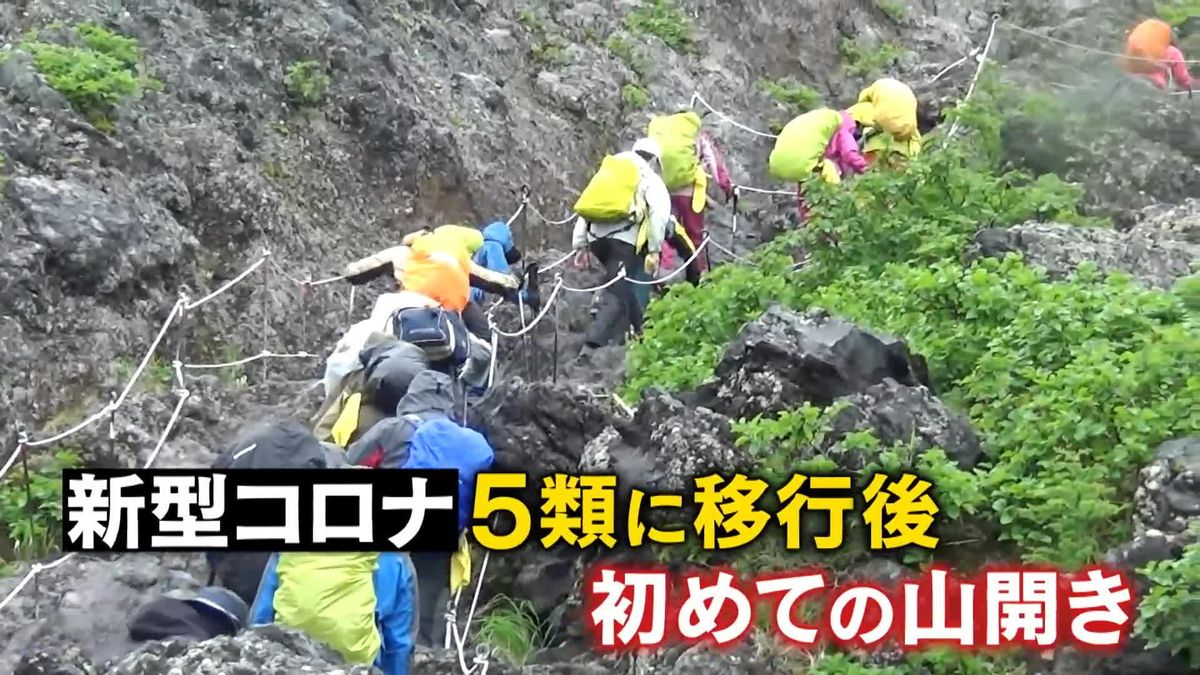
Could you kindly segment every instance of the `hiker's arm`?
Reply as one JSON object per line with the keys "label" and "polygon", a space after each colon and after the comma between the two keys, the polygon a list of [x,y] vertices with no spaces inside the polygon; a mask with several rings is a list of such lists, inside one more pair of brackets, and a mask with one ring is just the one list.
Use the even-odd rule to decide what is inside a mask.
{"label": "hiker's arm", "polygon": [[486,292],[503,296],[507,296],[519,288],[519,284],[513,275],[494,272],[472,261],[470,267],[470,285]]}
{"label": "hiker's arm", "polygon": [[672,213],[670,195],[661,180],[643,181],[647,184],[645,198],[648,211],[649,222],[646,252],[652,254],[658,254],[661,250],[664,239],[671,228],[671,221]]}
{"label": "hiker's arm", "polygon": [[276,571],[277,559],[277,553],[269,558],[268,563],[265,567],[253,605],[249,613],[247,624],[251,626],[266,625],[274,622],[274,611],[273,604],[274,596],[278,588],[278,576]]}
{"label": "hiker's arm", "polygon": [[584,218],[578,217],[575,222],[572,235],[572,249],[576,250],[584,248],[588,246],[587,233],[587,224]]}
{"label": "hiker's arm", "polygon": [[[396,559],[392,564],[380,565],[376,573],[375,584],[377,594],[388,593],[392,595],[391,603],[380,597],[380,604],[389,608],[378,618],[382,647],[380,655],[381,669],[390,675],[407,674],[414,646],[413,627],[417,620],[413,610],[417,600],[412,591],[412,573],[402,560]],[[436,592],[436,588],[429,591]]]}
{"label": "hiker's arm", "polygon": [[399,250],[404,247],[392,247],[361,259],[347,265],[345,272],[346,279],[353,285],[360,285],[386,274],[394,274],[394,261],[400,259]]}

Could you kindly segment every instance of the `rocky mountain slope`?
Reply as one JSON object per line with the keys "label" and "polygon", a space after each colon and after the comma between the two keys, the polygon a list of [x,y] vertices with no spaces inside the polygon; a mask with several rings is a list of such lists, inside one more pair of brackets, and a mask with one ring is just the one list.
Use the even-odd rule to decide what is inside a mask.
{"label": "rocky mountain slope", "polygon": [[[359,314],[381,289],[352,294],[339,282],[309,289],[291,282],[333,276],[342,264],[423,225],[462,221],[479,224],[514,212],[522,184],[531,189],[530,207],[515,224],[519,240],[546,261],[559,259],[569,232],[556,221],[601,156],[634,140],[651,112],[688,105],[694,93],[748,127],[764,131],[798,111],[796,101],[844,104],[878,72],[911,80],[921,97],[947,107],[964,95],[975,69],[972,60],[934,77],[987,39],[992,16],[1094,49],[1112,50],[1136,9],[1116,3],[1053,3],[930,0],[886,3],[763,0],[662,2],[283,2],[198,0],[92,3],[26,0],[0,6],[0,191],[0,350],[0,426],[7,437],[21,427],[37,438],[70,427],[117,394],[182,291],[193,301],[231,280],[269,250],[269,260],[223,297],[187,313],[116,417],[62,443],[97,462],[146,462],[173,407],[171,362],[232,361],[259,353],[327,350],[356,307]],[[669,486],[702,467],[754,465],[757,459],[736,447],[731,423],[755,413],[844,400],[852,406],[816,453],[861,466],[861,451],[838,443],[852,429],[919,438],[970,468],[980,460],[980,434],[936,395],[922,355],[896,338],[846,323],[844,341],[832,344],[813,325],[840,319],[779,310],[748,326],[714,369],[721,381],[681,395],[652,390],[630,415],[604,398],[624,371],[621,349],[609,349],[589,365],[572,363],[587,314],[588,295],[566,294],[554,317],[527,339],[502,342],[502,384],[481,408],[502,467],[604,468]],[[1048,223],[981,229],[967,254],[978,259],[1017,250],[1061,277],[1088,260],[1165,289],[1187,274],[1195,260],[1200,170],[1200,130],[1187,97],[1147,100],[1141,88],[1110,97],[1107,68],[1096,56],[999,24],[989,53],[1005,79],[1031,91],[1052,92],[1061,115],[1013,115],[1003,134],[1009,163],[1081,183],[1088,212],[1112,216],[1121,230],[1094,232]],[[130,652],[122,617],[153,593],[193,588],[205,575],[198,557],[148,556],[73,560],[43,573],[0,613],[0,670],[76,673]],[[260,361],[231,372],[188,371],[189,400],[157,466],[205,465],[222,440],[247,419],[313,409],[315,360]],[[569,612],[577,602],[578,555],[501,556],[488,591],[528,600],[569,635],[523,672],[785,672],[790,663],[764,648],[717,656],[699,650],[597,664],[575,652]],[[303,638],[274,629],[199,646],[150,646],[109,672],[160,673],[240,666],[260,672],[350,672]],[[1179,556],[1197,497],[1194,444],[1168,447],[1142,475],[1133,540],[1114,560]],[[113,46],[86,40],[85,21],[136,40],[136,55],[123,62],[141,81],[141,95],[82,110],[67,81],[48,79],[41,45],[74,44],[85,57]],[[717,243],[743,255],[790,224],[791,200],[744,194],[736,234],[728,205],[709,215]],[[771,142],[710,114],[739,184],[777,188],[763,171]],[[1103,667],[1188,672],[1154,651],[1139,666],[1119,659]],[[421,672],[456,672],[446,653],[420,654]],[[1052,663],[1059,673],[1099,671],[1063,657]],[[521,325],[515,311],[505,307],[496,316],[507,331]],[[568,284],[589,287],[596,275],[568,270]],[[26,568],[18,565],[0,591],[12,589]]]}

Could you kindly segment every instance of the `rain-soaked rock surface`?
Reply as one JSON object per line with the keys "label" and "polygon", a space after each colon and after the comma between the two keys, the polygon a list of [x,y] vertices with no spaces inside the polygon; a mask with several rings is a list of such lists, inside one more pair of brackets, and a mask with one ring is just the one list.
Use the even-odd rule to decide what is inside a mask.
{"label": "rain-soaked rock surface", "polygon": [[909,352],[904,342],[891,336],[874,334],[817,309],[803,315],[774,305],[766,310],[762,316],[746,325],[728,346],[716,368],[713,380],[703,385],[696,394],[697,403],[734,417],[752,417],[759,414],[788,410],[805,402],[827,407],[836,398],[859,392],[888,378],[907,385],[931,386],[923,357]]}
{"label": "rain-soaked rock surface", "polygon": [[1185,206],[1173,211],[1168,220],[1157,214],[1127,231],[1049,223],[1030,223],[1006,229],[982,229],[975,236],[972,254],[989,257],[1001,257],[1010,252],[1020,253],[1029,264],[1042,267],[1053,277],[1064,277],[1086,262],[1093,264],[1102,272],[1123,272],[1151,287],[1170,288],[1179,279],[1193,273],[1193,267],[1200,258],[1200,239],[1183,228],[1200,231],[1194,224],[1189,227],[1187,223],[1200,217],[1200,201],[1190,200]]}

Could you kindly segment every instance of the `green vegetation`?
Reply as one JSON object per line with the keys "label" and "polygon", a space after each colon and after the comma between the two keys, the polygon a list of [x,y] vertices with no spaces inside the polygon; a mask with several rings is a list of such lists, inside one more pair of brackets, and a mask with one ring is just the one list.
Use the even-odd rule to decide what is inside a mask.
{"label": "green vegetation", "polygon": [[11,560],[24,560],[35,559],[56,551],[62,536],[62,469],[80,466],[80,456],[76,450],[61,448],[49,456],[31,453],[28,458],[28,481],[23,467],[18,463],[0,482],[0,520],[6,549],[12,552]]}
{"label": "green vegetation", "polygon": [[879,9],[889,16],[893,21],[899,22],[904,20],[907,15],[907,11],[901,0],[877,0],[877,5]]}
{"label": "green vegetation", "polygon": [[1200,16],[1200,0],[1167,0],[1169,1],[1156,3],[1157,14],[1161,19],[1174,26],[1179,26],[1192,17]]}
{"label": "green vegetation", "polygon": [[[969,555],[1050,563],[1077,569],[1129,537],[1130,505],[1138,471],[1161,442],[1200,432],[1200,334],[1196,310],[1200,302],[1200,277],[1185,279],[1171,291],[1151,290],[1120,274],[1103,274],[1085,265],[1066,279],[1054,279],[1011,254],[1003,259],[964,260],[962,253],[979,228],[1009,226],[1032,220],[1072,223],[1083,228],[1106,225],[1077,213],[1079,190],[1055,177],[1002,170],[1001,114],[1032,117],[1051,113],[1035,100],[1019,106],[990,74],[982,78],[973,101],[952,113],[966,133],[893,172],[872,171],[837,187],[815,181],[805,187],[811,210],[807,227],[780,236],[751,255],[757,266],[718,266],[698,287],[678,285],[649,307],[644,335],[629,348],[624,399],[634,401],[647,384],[685,391],[709,377],[728,340],[773,302],[801,311],[819,306],[862,326],[902,337],[926,359],[943,401],[970,417],[988,452],[977,469],[964,472],[935,450],[918,455],[903,445],[885,448],[869,434],[855,434],[840,444],[864,452],[870,467],[912,468],[933,481],[946,527],[989,532],[993,546],[937,550],[935,560],[971,565]],[[781,415],[738,421],[734,431],[769,480],[785,472],[833,466],[837,460],[816,450],[831,412],[805,406]],[[1154,566],[1150,574],[1160,586],[1149,596],[1139,630],[1159,643],[1178,649],[1197,642],[1195,622],[1200,553],[1194,546],[1183,560]],[[958,655],[936,672],[990,672],[1000,662],[982,657],[971,667]],[[858,673],[862,667],[847,656],[826,657],[813,673]],[[751,545],[739,560],[750,570],[781,557]],[[792,253],[802,247],[812,262],[796,270]],[[906,666],[891,673],[929,672]]]}
{"label": "green vegetation", "polygon": [[649,103],[649,97],[646,91],[637,85],[631,83],[623,86],[622,91],[622,99],[626,108],[633,111],[644,109]]}
{"label": "green vegetation", "polygon": [[532,9],[525,9],[518,16],[518,21],[532,33],[533,39],[530,49],[530,55],[533,61],[542,69],[551,69],[564,66],[571,62],[567,51],[569,44],[562,36],[551,33],[542,17]]}
{"label": "green vegetation", "polygon": [[652,35],[659,38],[672,49],[683,54],[693,49],[693,21],[674,0],[647,0],[639,7],[626,15],[626,26],[636,34]]}
{"label": "green vegetation", "polygon": [[1200,541],[1187,546],[1179,560],[1150,563],[1142,572],[1155,584],[1139,606],[1135,629],[1140,638],[1146,639],[1151,648],[1164,646],[1187,659],[1193,668],[1200,668],[1200,624],[1195,620],[1200,614]]}
{"label": "green vegetation", "polygon": [[284,84],[289,96],[293,101],[302,106],[312,106],[321,102],[325,95],[331,82],[331,78],[325,71],[321,64],[313,60],[306,60],[293,63],[287,68],[284,80]]}
{"label": "green vegetation", "polygon": [[814,89],[808,86],[797,82],[791,78],[784,78],[779,80],[763,79],[759,81],[758,86],[772,99],[788,108],[791,114],[798,115],[821,106],[821,95]]}
{"label": "green vegetation", "polygon": [[649,70],[649,60],[640,50],[635,42],[621,35],[612,35],[605,41],[605,46],[631,70],[640,78],[645,78]]}
{"label": "green vegetation", "polygon": [[141,74],[143,54],[136,40],[119,35],[94,24],[82,23],[63,33],[63,43],[40,40],[39,31],[32,31],[18,47],[31,55],[35,66],[50,86],[62,94],[74,108],[98,129],[107,133],[114,129],[112,118],[118,105],[125,100],[139,95],[144,88],[159,88],[162,84]]}
{"label": "green vegetation", "polygon": [[530,603],[526,601],[516,601],[504,596],[496,596],[483,610],[476,633],[480,640],[515,665],[523,666],[534,652],[547,646],[550,636],[548,624],[540,619]]}
{"label": "green vegetation", "polygon": [[893,64],[906,51],[902,46],[891,43],[883,43],[873,48],[865,48],[859,45],[855,40],[848,38],[843,38],[839,44],[839,49],[846,60],[845,71],[848,75],[863,76],[869,76],[881,73],[885,68]]}

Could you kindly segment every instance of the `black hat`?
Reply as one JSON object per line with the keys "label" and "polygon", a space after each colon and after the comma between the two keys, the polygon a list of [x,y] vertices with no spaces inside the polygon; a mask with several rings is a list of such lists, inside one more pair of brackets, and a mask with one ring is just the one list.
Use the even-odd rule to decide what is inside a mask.
{"label": "black hat", "polygon": [[200,612],[218,617],[224,621],[232,628],[232,632],[236,632],[242,628],[249,614],[249,609],[246,604],[235,592],[222,587],[210,586],[200,589],[194,597],[183,601]]}

